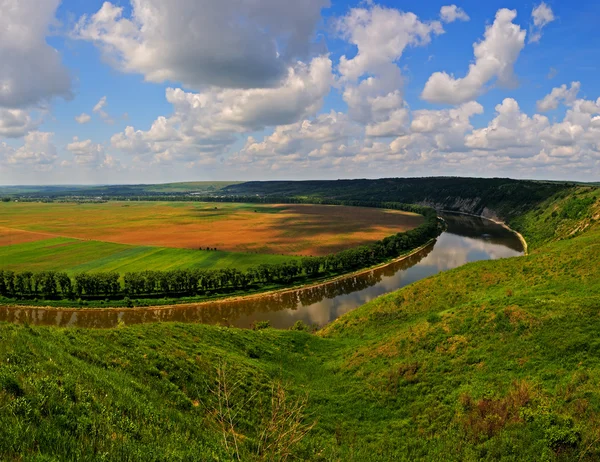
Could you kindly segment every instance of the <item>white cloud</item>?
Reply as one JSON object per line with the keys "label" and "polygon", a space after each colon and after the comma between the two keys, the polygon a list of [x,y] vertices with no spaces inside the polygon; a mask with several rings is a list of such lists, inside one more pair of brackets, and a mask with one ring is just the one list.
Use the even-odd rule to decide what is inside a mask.
{"label": "white cloud", "polygon": [[522,112],[516,100],[507,98],[496,106],[496,115],[485,128],[474,129],[471,119],[485,111],[479,103],[472,101],[451,109],[414,111],[407,114],[409,121],[403,120],[403,134],[388,142],[377,140],[367,135],[368,125],[356,123],[345,114],[334,112],[294,124],[277,127],[259,142],[250,136],[245,146],[227,162],[228,167],[261,172],[294,172],[298,175],[312,171],[329,172],[333,175],[357,176],[367,170],[374,175],[399,175],[403,172],[412,175],[463,175],[467,172],[484,175],[519,172],[519,176],[543,175],[581,175],[600,165],[600,101],[574,100],[561,122],[553,123],[544,115],[536,114],[530,116]]}
{"label": "white cloud", "polygon": [[542,100],[537,101],[537,110],[540,112],[547,112],[556,109],[561,102],[567,105],[572,105],[576,99],[580,89],[580,82],[572,82],[570,88],[569,88],[564,84],[559,87],[553,88],[550,94],[546,95]]}
{"label": "white cloud", "polygon": [[343,94],[344,101],[348,104],[349,114],[353,120],[367,125],[366,135],[370,137],[384,137],[397,136],[405,133],[408,120],[408,109],[402,95],[403,77],[397,63],[408,46],[425,46],[431,41],[432,37],[444,33],[440,21],[423,22],[414,14],[374,5],[367,9],[363,8],[352,8],[348,14],[337,21],[336,26],[338,34],[357,47],[357,53],[352,59],[342,56],[338,67],[344,87]]}
{"label": "white cloud", "polygon": [[533,9],[531,15],[533,22],[533,24],[530,29],[529,43],[533,43],[537,42],[541,39],[542,33],[542,29],[548,24],[554,21],[555,17],[551,8],[546,4],[546,3],[542,2]]}
{"label": "white cloud", "polygon": [[53,133],[33,131],[25,136],[23,146],[16,149],[4,143],[0,143],[0,154],[3,158],[3,163],[9,167],[18,168],[31,168],[35,170],[46,171],[51,169],[58,158],[56,148],[52,143]]}
{"label": "white cloud", "polygon": [[[415,141],[421,143],[421,149],[425,148],[423,144],[429,149],[433,149],[443,151],[460,151],[464,150],[464,137],[467,132],[473,129],[470,120],[474,115],[482,114],[484,110],[483,106],[476,102],[468,102],[456,108],[440,110],[422,110],[414,111],[412,115],[412,121],[410,125],[410,129]],[[420,136],[415,138],[415,134]]]}
{"label": "white cloud", "polygon": [[79,165],[90,166],[96,166],[102,163],[105,156],[103,147],[99,144],[93,143],[90,139],[86,140],[79,140],[78,137],[74,137],[72,143],[67,144],[67,150],[73,154],[75,163]]}
{"label": "white cloud", "polygon": [[197,90],[209,85],[237,88],[271,87],[285,77],[289,66],[296,58],[306,56],[313,46],[314,33],[321,18],[321,10],[329,5],[329,0],[262,0],[257,2],[244,0],[174,0],[167,2],[160,0],[131,0],[131,17],[124,17],[124,9],[107,1],[95,15],[81,17],[72,35],[77,38],[94,42],[114,66],[123,71],[142,74],[147,81],[156,82],[175,81]]}
{"label": "white cloud", "polygon": [[475,130],[466,137],[466,146],[473,149],[492,150],[503,150],[508,153],[509,148],[515,156],[530,155],[531,151],[526,151],[537,144],[539,140],[539,133],[550,125],[547,117],[535,114],[532,119],[521,112],[517,101],[511,98],[507,98],[495,108],[497,115],[485,128]]}
{"label": "white cloud", "polygon": [[17,109],[4,109],[0,108],[0,137],[13,138],[21,137],[33,130],[34,130],[40,125],[41,121],[32,119],[28,111]]}
{"label": "white cloud", "polygon": [[516,10],[501,9],[497,13],[494,23],[486,28],[484,40],[473,45],[475,58],[475,62],[469,66],[469,71],[465,77],[457,79],[445,72],[437,72],[431,75],[425,86],[421,96],[427,101],[436,103],[457,104],[473,100],[485,91],[485,85],[495,77],[500,86],[512,86],[515,82],[514,65],[524,47],[526,32],[512,22],[516,17]]}
{"label": "white cloud", "polygon": [[332,111],[327,114],[322,114],[312,120],[306,120],[292,124],[276,127],[271,135],[265,136],[262,141],[257,141],[253,137],[249,137],[243,149],[229,160],[228,165],[245,168],[249,167],[275,171],[284,169],[303,168],[325,168],[344,163],[343,159],[355,155],[357,151],[357,144],[352,140],[361,134],[361,128],[349,119],[346,114]]}
{"label": "white cloud", "polygon": [[62,64],[59,53],[45,41],[49,26],[54,20],[54,14],[61,0],[0,0],[0,7],[0,96],[0,107],[11,108],[20,108],[45,103],[54,96],[71,97],[71,81],[68,71]]}
{"label": "white cloud", "polygon": [[107,102],[107,97],[105,96],[103,96],[94,107],[93,110],[94,113],[101,113],[103,112],[103,108],[106,106]]}
{"label": "white cloud", "polygon": [[588,173],[600,161],[600,116],[593,115],[600,112],[600,106],[591,101],[576,100],[566,114],[563,121],[551,124],[547,117],[537,114],[530,117],[522,113],[517,102],[513,99],[508,98],[496,107],[497,115],[486,128],[475,130],[465,138],[467,148],[471,149],[474,156],[483,156],[494,161],[503,163],[512,170],[518,168],[561,172],[563,176],[567,169]]}
{"label": "white cloud", "polygon": [[257,89],[211,89],[201,93],[193,93],[171,88],[166,91],[167,101],[173,105],[174,113],[169,117],[159,117],[148,131],[142,131],[129,127],[122,133],[113,136],[111,140],[113,147],[135,155],[152,155],[155,161],[171,161],[175,159],[209,161],[209,158],[223,153],[226,148],[235,141],[237,134],[264,129],[269,126],[293,123],[302,118],[313,116],[321,108],[324,98],[329,92],[333,83],[332,64],[328,57],[322,56],[313,59],[309,65],[300,62],[289,68],[287,77],[280,87]]}
{"label": "white cloud", "polygon": [[91,121],[91,117],[90,115],[86,113],[83,113],[78,116],[75,117],[76,122],[80,124],[85,124]]}
{"label": "white cloud", "polygon": [[415,14],[402,12],[395,9],[386,8],[375,5],[368,9],[354,8],[345,16],[336,22],[336,27],[340,35],[358,48],[358,52],[354,58],[348,59],[345,55],[340,58],[339,71],[345,80],[355,81],[365,74],[381,73],[382,67],[387,70],[389,64],[399,60],[407,46],[422,46],[430,43],[432,36],[444,33],[440,21],[421,22]]}
{"label": "white cloud", "polygon": [[92,111],[94,113],[99,115],[105,123],[110,124],[114,124],[114,120],[112,118],[104,109],[107,105],[107,96],[103,96],[94,107]]}
{"label": "white cloud", "polygon": [[464,21],[469,21],[470,19],[469,17],[463,9],[456,6],[456,5],[452,4],[447,6],[442,6],[440,12],[440,17],[443,22],[447,23],[451,23],[457,20]]}

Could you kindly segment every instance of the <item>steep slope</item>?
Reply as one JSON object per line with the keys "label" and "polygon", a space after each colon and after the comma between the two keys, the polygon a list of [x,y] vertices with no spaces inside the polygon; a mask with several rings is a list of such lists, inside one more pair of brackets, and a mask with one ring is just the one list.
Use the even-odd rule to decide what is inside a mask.
{"label": "steep slope", "polygon": [[250,182],[233,185],[223,188],[220,192],[224,194],[236,195],[273,197],[280,196],[291,196],[334,199],[341,200],[379,201],[383,200],[425,205],[440,209],[480,215],[490,218],[503,220],[526,213],[557,193],[569,194],[577,185],[563,183],[517,180],[502,178],[488,178],[426,177],[428,178],[394,178],[370,180],[366,179],[327,181],[278,181]]}

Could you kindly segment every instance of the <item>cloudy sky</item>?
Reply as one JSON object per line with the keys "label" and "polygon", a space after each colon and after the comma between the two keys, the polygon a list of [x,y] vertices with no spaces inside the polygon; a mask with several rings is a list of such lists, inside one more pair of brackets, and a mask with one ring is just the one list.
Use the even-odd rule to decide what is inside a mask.
{"label": "cloudy sky", "polygon": [[197,180],[301,179],[447,175],[586,180],[600,180],[600,32],[597,27],[600,3],[585,0],[536,2],[470,0],[455,4],[441,1],[243,0],[95,0],[0,0],[0,184],[146,183]]}

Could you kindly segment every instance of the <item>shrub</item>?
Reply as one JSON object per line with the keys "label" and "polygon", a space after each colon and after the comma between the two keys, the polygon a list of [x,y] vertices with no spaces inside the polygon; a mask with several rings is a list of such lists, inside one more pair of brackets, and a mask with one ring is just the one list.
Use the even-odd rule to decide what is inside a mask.
{"label": "shrub", "polygon": [[261,330],[266,329],[271,327],[270,323],[271,322],[267,320],[265,321],[255,321],[252,325],[252,329],[255,330]]}
{"label": "shrub", "polygon": [[297,320],[294,324],[289,330],[304,331],[308,332],[310,329],[310,327],[305,323],[301,320]]}
{"label": "shrub", "polygon": [[427,318],[427,322],[428,322],[431,324],[435,324],[441,321],[442,319],[442,317],[437,313],[431,313]]}

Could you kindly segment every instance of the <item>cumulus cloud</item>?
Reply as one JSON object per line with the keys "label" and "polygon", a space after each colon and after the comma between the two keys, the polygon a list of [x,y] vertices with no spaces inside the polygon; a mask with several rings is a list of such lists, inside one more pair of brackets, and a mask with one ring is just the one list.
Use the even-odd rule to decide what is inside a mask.
{"label": "cumulus cloud", "polygon": [[17,109],[4,109],[0,108],[0,137],[13,138],[21,137],[33,130],[34,130],[40,125],[41,121],[39,120],[33,120],[28,111]]}
{"label": "cumulus cloud", "polygon": [[427,145],[427,148],[443,151],[460,151],[464,150],[464,137],[467,132],[473,129],[470,120],[474,115],[482,114],[484,110],[483,106],[476,102],[468,102],[456,108],[440,110],[419,110],[413,112],[410,127],[412,135],[419,143]]}
{"label": "cumulus cloud", "polygon": [[264,137],[263,141],[258,141],[253,138],[249,137],[244,147],[232,161],[235,164],[241,163],[257,165],[263,165],[268,168],[276,169],[287,163],[317,162],[324,159],[330,161],[337,157],[346,156],[352,150],[348,146],[352,138],[360,135],[360,128],[351,121],[342,113],[331,111],[330,113],[320,115],[312,120],[306,120],[292,124],[276,127],[272,134]]}
{"label": "cumulus cloud", "polygon": [[0,143],[0,155],[3,159],[2,163],[9,167],[18,168],[30,168],[35,170],[46,171],[51,169],[58,158],[56,148],[52,142],[53,133],[34,131],[29,133],[25,136],[23,146],[16,149],[4,143]]}
{"label": "cumulus cloud", "polygon": [[440,17],[442,21],[446,23],[450,23],[454,22],[458,20],[463,21],[469,21],[470,18],[463,9],[456,6],[456,5],[452,4],[447,6],[442,6],[440,12]]}
{"label": "cumulus cloud", "polygon": [[21,108],[46,102],[53,97],[59,96],[69,98],[71,94],[71,79],[67,70],[63,65],[59,53],[55,49],[48,45],[45,38],[50,24],[54,21],[54,15],[61,0],[0,0],[0,7],[0,69],[0,107],[9,108]]}
{"label": "cumulus cloud", "polygon": [[76,122],[80,124],[85,124],[91,121],[91,117],[90,115],[86,113],[83,113],[75,117]]}
{"label": "cumulus cloud", "polygon": [[126,18],[124,8],[106,1],[95,15],[81,17],[72,34],[76,38],[93,42],[102,50],[107,60],[122,71],[142,74],[147,81],[156,82],[174,81],[199,90],[206,85],[236,88],[252,88],[273,86],[286,77],[288,67],[299,57],[307,56],[312,46],[316,28],[321,19],[321,10],[329,5],[329,0],[262,0],[258,2],[242,0],[175,0],[167,2],[160,0],[131,0],[131,16]]}
{"label": "cumulus cloud", "polygon": [[538,142],[540,132],[549,126],[549,121],[547,117],[535,114],[532,118],[521,112],[518,102],[511,98],[507,98],[495,108],[497,115],[485,128],[475,130],[466,137],[466,146],[473,149],[490,150],[507,150],[511,148],[513,153],[518,156],[531,154],[531,153],[520,148],[530,148]]}
{"label": "cumulus cloud", "polygon": [[166,92],[167,101],[173,105],[174,113],[169,117],[159,117],[148,131],[141,131],[128,126],[124,132],[111,137],[113,147],[135,155],[152,155],[155,161],[169,161],[176,159],[210,161],[209,157],[224,153],[224,149],[235,141],[237,134],[264,129],[265,127],[293,123],[300,119],[314,115],[321,107],[325,96],[329,93],[333,80],[331,60],[325,55],[313,59],[309,65],[299,62],[288,70],[287,77],[279,87],[252,89],[211,89],[201,93],[193,93],[178,89],[169,88]]}
{"label": "cumulus cloud", "polygon": [[369,8],[354,8],[345,16],[336,21],[336,30],[341,37],[357,47],[357,53],[352,59],[342,55],[338,68],[344,88],[343,97],[349,108],[349,114],[354,120],[367,125],[367,137],[383,137],[396,136],[405,132],[408,115],[408,110],[403,99],[402,91],[403,81],[401,71],[397,63],[408,46],[424,46],[431,42],[432,37],[444,33],[440,21],[422,21],[414,14],[372,4]]}
{"label": "cumulus cloud", "polygon": [[550,94],[546,95],[542,100],[537,101],[537,110],[540,112],[547,112],[556,109],[562,101],[565,105],[572,105],[576,99],[580,89],[580,82],[572,82],[569,89],[566,84],[553,88]]}
{"label": "cumulus cloud", "polygon": [[445,72],[437,72],[431,75],[425,86],[421,96],[427,101],[437,103],[458,104],[473,100],[485,91],[485,85],[495,78],[498,84],[502,86],[510,86],[515,83],[514,66],[525,43],[526,32],[512,22],[516,17],[516,10],[501,9],[496,14],[494,23],[486,28],[484,39],[473,45],[474,49],[475,62],[469,66],[469,70],[465,78],[455,78]]}
{"label": "cumulus cloud", "polygon": [[398,10],[375,5],[368,9],[360,8],[354,8],[345,16],[336,22],[337,31],[340,35],[358,48],[358,52],[354,58],[348,59],[345,55],[340,58],[339,70],[343,78],[349,80],[355,80],[367,73],[377,73],[383,66],[386,70],[389,64],[399,59],[407,46],[422,46],[430,43],[432,36],[444,33],[440,21],[421,22],[414,13],[405,13]]}
{"label": "cumulus cloud", "polygon": [[74,137],[72,142],[67,145],[67,150],[73,154],[75,163],[79,165],[88,166],[96,166],[101,165],[105,157],[104,150],[101,144],[94,143],[89,139],[80,141],[78,137]]}
{"label": "cumulus cloud", "polygon": [[472,101],[451,109],[411,111],[407,113],[408,121],[404,121],[404,133],[390,141],[381,141],[366,135],[368,126],[354,121],[345,114],[334,112],[301,122],[277,127],[260,141],[250,137],[243,149],[232,157],[228,165],[246,169],[256,168],[263,171],[330,171],[349,176],[355,176],[367,170],[375,174],[387,174],[392,168],[395,174],[462,174],[466,171],[487,175],[491,172],[521,172],[522,176],[536,173],[563,175],[570,170],[572,175],[580,175],[600,165],[600,98],[596,101],[580,99],[572,101],[562,121],[553,123],[545,116],[540,114],[526,115],[513,98],[507,98],[495,107],[496,114],[486,127],[475,129],[471,121],[473,116],[482,114],[484,109],[479,103]]}
{"label": "cumulus cloud", "polygon": [[530,29],[529,43],[539,42],[542,36],[542,29],[548,24],[554,21],[555,17],[551,8],[546,4],[546,3],[542,2],[533,9],[531,15],[533,23]]}
{"label": "cumulus cloud", "polygon": [[496,117],[484,128],[475,130],[465,138],[465,143],[475,157],[482,156],[504,164],[512,168],[522,166],[522,168],[551,170],[559,167],[564,174],[565,169],[574,169],[589,170],[591,166],[597,165],[600,157],[600,104],[594,101],[580,100],[574,101],[561,122],[551,123],[547,117],[537,114],[530,117],[522,112],[514,99],[506,98],[496,109]]}

